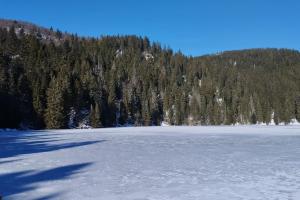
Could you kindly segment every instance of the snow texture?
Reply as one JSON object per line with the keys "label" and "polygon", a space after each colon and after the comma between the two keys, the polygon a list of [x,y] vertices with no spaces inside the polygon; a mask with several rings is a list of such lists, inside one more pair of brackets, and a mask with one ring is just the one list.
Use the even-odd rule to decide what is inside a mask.
{"label": "snow texture", "polygon": [[6,200],[14,199],[27,200],[57,199],[66,200],[82,199],[113,200],[256,200],[295,200],[300,199],[300,126],[234,126],[204,127],[169,127],[93,129],[85,130],[65,130],[20,132],[12,130],[0,132],[0,192]]}

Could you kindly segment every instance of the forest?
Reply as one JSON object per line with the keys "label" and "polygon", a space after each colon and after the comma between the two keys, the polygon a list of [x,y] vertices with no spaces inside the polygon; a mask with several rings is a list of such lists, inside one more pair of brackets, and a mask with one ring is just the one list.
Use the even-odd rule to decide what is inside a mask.
{"label": "forest", "polygon": [[102,36],[98,38],[82,37],[52,29],[42,29],[34,25],[30,26],[16,21],[7,24],[2,21],[0,32],[0,128],[39,129],[50,129],[88,127],[143,126],[159,125],[163,122],[173,125],[218,125],[272,123],[289,123],[295,119],[300,121],[300,52],[288,49],[251,49],[235,51],[230,51],[196,57],[187,56],[180,52],[175,52],[171,49],[151,41],[146,37],[132,36]]}

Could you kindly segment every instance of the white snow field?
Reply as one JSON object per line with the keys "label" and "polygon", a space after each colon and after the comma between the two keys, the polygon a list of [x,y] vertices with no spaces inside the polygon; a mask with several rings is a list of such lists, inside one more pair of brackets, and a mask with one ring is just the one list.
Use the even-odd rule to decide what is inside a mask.
{"label": "white snow field", "polygon": [[0,132],[0,192],[5,200],[15,199],[20,200],[83,200],[87,199],[100,200],[300,200],[300,126],[227,126],[211,127],[155,127],[98,129],[84,130],[65,130],[21,132],[14,131]]}

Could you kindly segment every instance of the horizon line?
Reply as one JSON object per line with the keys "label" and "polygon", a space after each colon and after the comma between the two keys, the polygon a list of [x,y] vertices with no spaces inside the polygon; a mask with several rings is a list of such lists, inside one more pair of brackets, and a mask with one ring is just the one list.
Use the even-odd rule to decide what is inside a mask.
{"label": "horizon line", "polygon": [[174,54],[178,53],[182,53],[184,56],[196,58],[197,57],[209,56],[221,54],[228,52],[242,51],[249,50],[257,50],[261,49],[261,50],[265,49],[265,50],[269,49],[284,50],[289,50],[296,51],[300,53],[300,48],[278,47],[254,47],[235,49],[225,49],[217,51],[212,52],[208,52],[201,54],[197,54],[191,55],[193,54],[184,53],[180,48],[176,50],[173,48],[168,44],[162,43],[162,41],[157,41],[151,40],[151,39],[148,35],[132,34],[121,33],[113,34],[100,34],[97,36],[74,33],[75,32],[69,32],[66,30],[61,30],[60,28],[51,26],[49,27],[37,23],[15,18],[16,19],[6,18],[0,17],[0,22],[1,20],[6,21],[8,21],[20,23],[24,23],[38,27],[38,28],[50,30],[52,28],[54,32],[59,31],[65,34],[76,36],[87,39],[95,39],[99,40],[104,37],[118,37],[133,36],[143,38],[148,38],[151,43],[152,44],[157,43],[163,48],[172,50]]}

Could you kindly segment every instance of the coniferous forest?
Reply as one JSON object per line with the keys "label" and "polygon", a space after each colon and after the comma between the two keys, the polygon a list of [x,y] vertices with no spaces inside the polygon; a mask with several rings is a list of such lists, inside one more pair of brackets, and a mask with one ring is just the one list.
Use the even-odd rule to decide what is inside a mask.
{"label": "coniferous forest", "polygon": [[87,126],[98,127],[108,127],[130,125],[139,126],[160,125],[163,121],[173,125],[217,125],[269,123],[273,120],[276,124],[287,123],[294,119],[300,120],[300,53],[294,50],[284,49],[255,49],[224,52],[217,54],[198,57],[189,57],[162,46],[158,43],[149,41],[147,37],[127,36],[103,36],[99,38],[85,38],[55,30],[42,28],[31,24],[22,22],[1,20],[0,25],[0,128],[30,128],[35,129],[70,128]]}

